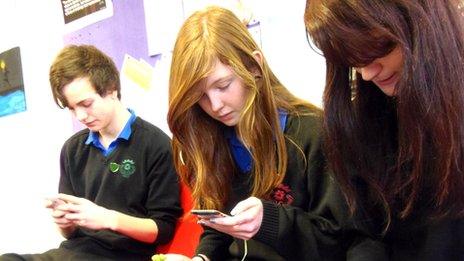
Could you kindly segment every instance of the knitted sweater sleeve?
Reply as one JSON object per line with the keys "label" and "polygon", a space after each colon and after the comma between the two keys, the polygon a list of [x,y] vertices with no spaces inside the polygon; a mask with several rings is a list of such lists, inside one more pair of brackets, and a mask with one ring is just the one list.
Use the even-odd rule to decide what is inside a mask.
{"label": "knitted sweater sleeve", "polygon": [[[294,142],[287,143],[289,161],[286,174],[285,182],[296,191],[299,198],[299,203],[293,204],[286,204],[278,203],[274,200],[262,200],[264,209],[262,225],[254,238],[269,245],[287,260],[336,260],[347,259],[347,250],[356,244],[371,246],[378,250],[378,257],[383,255],[381,244],[372,239],[363,231],[354,226],[343,196],[336,182],[327,168],[326,161],[321,148],[320,129],[319,121],[313,117],[303,117],[298,119],[290,118],[286,131],[286,136]],[[354,258],[350,260],[364,260]],[[298,155],[304,154],[304,158]]]}
{"label": "knitted sweater sleeve", "polygon": [[204,231],[201,236],[199,245],[196,250],[196,254],[202,254],[206,256],[211,260],[221,260],[225,257],[229,255],[228,249],[233,240],[234,239],[230,236],[215,230],[204,225]]}

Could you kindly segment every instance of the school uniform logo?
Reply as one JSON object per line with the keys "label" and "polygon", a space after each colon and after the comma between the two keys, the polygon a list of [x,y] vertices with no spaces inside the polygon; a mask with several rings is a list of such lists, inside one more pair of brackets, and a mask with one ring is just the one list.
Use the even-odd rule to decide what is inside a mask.
{"label": "school uniform logo", "polygon": [[292,195],[291,194],[291,190],[289,186],[284,184],[280,184],[275,188],[274,188],[271,194],[271,196],[272,200],[278,204],[292,204],[292,203],[294,199]]}
{"label": "school uniform logo", "polygon": [[136,169],[134,161],[130,159],[126,159],[121,162],[122,163],[111,162],[109,166],[111,172],[117,174],[121,174],[124,178],[128,178],[134,173]]}

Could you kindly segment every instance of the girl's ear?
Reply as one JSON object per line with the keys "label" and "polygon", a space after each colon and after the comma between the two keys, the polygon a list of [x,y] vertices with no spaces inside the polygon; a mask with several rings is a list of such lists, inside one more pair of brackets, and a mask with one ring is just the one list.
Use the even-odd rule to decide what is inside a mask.
{"label": "girl's ear", "polygon": [[255,50],[254,52],[253,50],[253,55],[256,61],[262,66],[263,64],[263,56],[261,52],[257,50]]}
{"label": "girl's ear", "polygon": [[[258,64],[262,67],[263,63],[263,56],[261,52],[256,50],[254,52],[253,50],[253,55]],[[252,69],[252,74],[256,75],[254,76],[258,78],[259,78],[263,75],[261,75],[261,71],[260,69],[255,67],[255,68]]]}

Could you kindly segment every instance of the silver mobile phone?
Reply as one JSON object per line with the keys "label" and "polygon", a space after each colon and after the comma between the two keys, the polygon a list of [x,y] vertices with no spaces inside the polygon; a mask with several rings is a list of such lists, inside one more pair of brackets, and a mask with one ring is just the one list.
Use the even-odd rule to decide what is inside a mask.
{"label": "silver mobile phone", "polygon": [[190,211],[192,215],[193,214],[196,215],[201,218],[206,219],[222,217],[225,217],[229,215],[223,213],[218,210],[210,209],[194,209]]}

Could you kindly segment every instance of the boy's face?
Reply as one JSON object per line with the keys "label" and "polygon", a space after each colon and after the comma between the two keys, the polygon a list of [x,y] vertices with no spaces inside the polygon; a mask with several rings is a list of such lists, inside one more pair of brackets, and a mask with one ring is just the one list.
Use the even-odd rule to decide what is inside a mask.
{"label": "boy's face", "polygon": [[77,119],[89,129],[92,131],[97,132],[108,128],[111,126],[111,122],[115,115],[116,103],[118,100],[116,91],[109,93],[104,97],[100,96],[95,90],[88,79],[89,78],[77,78],[63,88],[63,93],[66,99],[69,109]]}

